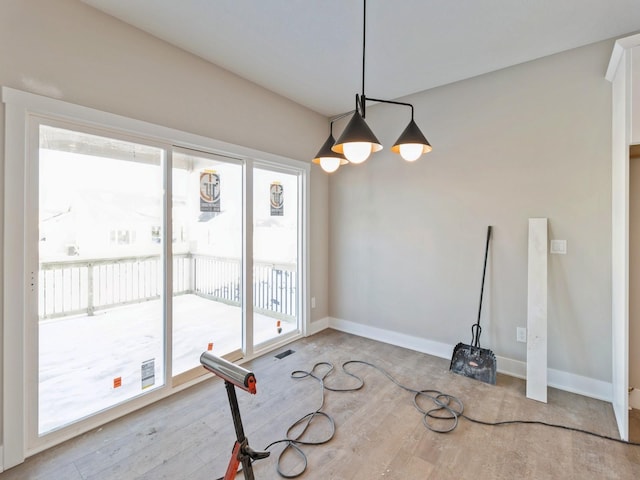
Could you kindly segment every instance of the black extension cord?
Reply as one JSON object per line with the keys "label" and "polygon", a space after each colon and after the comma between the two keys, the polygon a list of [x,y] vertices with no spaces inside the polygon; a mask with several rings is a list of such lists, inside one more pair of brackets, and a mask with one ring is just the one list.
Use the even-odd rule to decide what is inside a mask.
{"label": "black extension cord", "polygon": [[[347,366],[353,364],[362,364],[375,369],[384,375],[397,386],[406,391],[414,394],[413,402],[416,409],[422,414],[425,427],[431,431],[438,433],[449,433],[457,427],[460,417],[474,423],[489,426],[503,426],[520,424],[531,425],[538,425],[572,431],[619,443],[640,447],[640,443],[631,442],[573,427],[539,421],[521,420],[490,422],[475,419],[464,414],[464,407],[462,401],[456,397],[433,389],[416,390],[403,385],[382,368],[370,362],[359,360],[350,360],[342,363],[342,369],[345,374],[357,380],[357,385],[353,387],[343,388],[330,387],[325,384],[325,380],[335,367],[329,362],[324,361],[314,364],[310,371],[296,370],[291,373],[291,377],[295,379],[312,378],[319,382],[321,387],[321,401],[318,408],[295,421],[287,430],[285,438],[272,442],[263,449],[268,451],[272,446],[283,443],[287,444],[278,457],[276,467],[277,473],[284,478],[295,478],[301,476],[306,470],[308,465],[307,458],[301,446],[323,445],[329,442],[335,435],[335,423],[332,417],[323,411],[325,390],[336,392],[352,392],[364,388],[364,379],[347,370]],[[330,433],[326,438],[314,441],[305,441],[300,439],[311,427],[311,422],[317,419],[323,419],[329,423]],[[282,471],[281,464],[284,456],[292,453],[299,456],[302,461],[302,467],[298,472],[286,473]],[[427,398],[435,405],[429,409],[424,409],[420,404],[420,398]],[[299,433],[292,437],[291,432],[300,428]],[[320,372],[324,368],[324,373]]]}

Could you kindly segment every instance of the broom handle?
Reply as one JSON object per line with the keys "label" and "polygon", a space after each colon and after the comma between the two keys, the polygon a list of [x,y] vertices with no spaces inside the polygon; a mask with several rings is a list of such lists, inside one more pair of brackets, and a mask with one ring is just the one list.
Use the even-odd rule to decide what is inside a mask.
{"label": "broom handle", "polygon": [[476,324],[472,328],[472,333],[474,336],[473,346],[478,347],[481,345],[479,343],[481,331],[480,322],[482,306],[483,295],[485,279],[487,260],[492,227],[488,225],[487,234],[484,262],[482,279],[480,297],[479,307],[478,314],[478,318]]}

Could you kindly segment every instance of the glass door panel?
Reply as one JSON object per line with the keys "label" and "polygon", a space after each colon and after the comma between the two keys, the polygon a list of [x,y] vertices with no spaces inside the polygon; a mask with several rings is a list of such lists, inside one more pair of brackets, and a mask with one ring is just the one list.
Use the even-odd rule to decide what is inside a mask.
{"label": "glass door panel", "polygon": [[162,239],[156,236],[156,227],[163,222],[163,150],[156,147],[40,124],[38,166],[39,227],[38,350],[38,435],[42,435],[163,386],[165,377],[164,344]]}
{"label": "glass door panel", "polygon": [[253,168],[253,256],[253,330],[254,346],[267,343],[291,332],[298,331],[298,269],[299,247],[299,202],[298,175],[265,168]]}
{"label": "glass door panel", "polygon": [[172,175],[173,267],[173,376],[178,375],[200,366],[199,358],[203,351],[210,350],[216,355],[236,359],[241,357],[242,335],[242,302],[241,298],[243,213],[242,186],[242,164],[226,158],[187,150],[174,150]]}

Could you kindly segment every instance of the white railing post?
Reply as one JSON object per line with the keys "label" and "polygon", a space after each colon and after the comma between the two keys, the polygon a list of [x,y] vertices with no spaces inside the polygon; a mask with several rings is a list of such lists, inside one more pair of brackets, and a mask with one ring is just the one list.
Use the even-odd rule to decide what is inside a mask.
{"label": "white railing post", "polygon": [[87,265],[87,313],[90,317],[94,315],[94,284],[93,263],[89,262]]}

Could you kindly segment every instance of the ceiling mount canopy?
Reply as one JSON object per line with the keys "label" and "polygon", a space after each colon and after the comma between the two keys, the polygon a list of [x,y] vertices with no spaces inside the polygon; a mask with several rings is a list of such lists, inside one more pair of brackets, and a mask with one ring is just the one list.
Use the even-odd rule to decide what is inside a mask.
{"label": "ceiling mount canopy", "polygon": [[[366,161],[370,154],[382,150],[382,145],[365,121],[367,101],[405,106],[411,107],[411,120],[391,149],[392,152],[400,154],[403,159],[410,162],[417,160],[422,154],[429,152],[433,149],[415,122],[413,105],[408,103],[365,97],[365,58],[366,36],[366,0],[363,0],[362,85],[362,94],[356,94],[356,105],[354,110],[330,119],[330,135],[312,162],[318,164],[328,173],[336,171],[340,166],[350,162],[356,164]],[[338,140],[334,142],[333,131],[333,122],[353,113],[351,118]]]}

